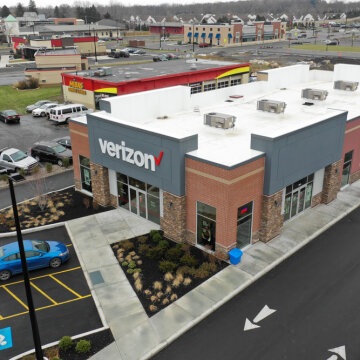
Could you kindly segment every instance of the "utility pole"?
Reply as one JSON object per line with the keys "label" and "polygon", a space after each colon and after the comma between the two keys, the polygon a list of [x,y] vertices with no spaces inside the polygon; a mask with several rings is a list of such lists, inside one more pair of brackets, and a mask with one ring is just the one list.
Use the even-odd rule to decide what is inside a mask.
{"label": "utility pole", "polygon": [[20,254],[23,272],[25,289],[26,293],[27,301],[31,324],[35,348],[36,360],[44,360],[41,344],[39,331],[36,316],[32,295],[27,264],[24,248],[22,236],[18,214],[16,201],[13,183],[12,178],[8,177],[9,186],[15,223]]}

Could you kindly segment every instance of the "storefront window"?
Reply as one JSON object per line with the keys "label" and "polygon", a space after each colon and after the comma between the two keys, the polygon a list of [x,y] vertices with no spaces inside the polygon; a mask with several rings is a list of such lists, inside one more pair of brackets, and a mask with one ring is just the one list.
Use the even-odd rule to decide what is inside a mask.
{"label": "storefront window", "polygon": [[252,218],[253,204],[254,203],[250,202],[245,205],[238,208],[237,221],[237,247],[242,248],[250,244],[251,242],[252,222]]}
{"label": "storefront window", "polygon": [[118,191],[118,201],[119,207],[129,210],[129,202],[128,185],[121,182],[119,182],[117,183]]}
{"label": "storefront window", "polygon": [[341,187],[343,187],[348,184],[349,180],[351,167],[353,151],[349,151],[351,152],[346,153],[344,157],[344,161],[342,175],[341,183]]}
{"label": "storefront window", "polygon": [[216,224],[216,208],[206,204],[197,201],[197,243],[210,249],[210,250],[215,251],[215,246]]}
{"label": "storefront window", "polygon": [[153,196],[148,193],[147,196],[148,217],[148,220],[152,221],[158,224],[160,224],[160,199],[157,197]]}
{"label": "storefront window", "polygon": [[90,165],[90,159],[86,157],[79,155],[80,168],[80,172],[82,189],[87,191],[92,192],[91,176]]}
{"label": "storefront window", "polygon": [[146,186],[145,182],[143,182],[134,178],[130,177],[129,178],[129,185],[130,185],[137,188],[145,191],[146,190]]}

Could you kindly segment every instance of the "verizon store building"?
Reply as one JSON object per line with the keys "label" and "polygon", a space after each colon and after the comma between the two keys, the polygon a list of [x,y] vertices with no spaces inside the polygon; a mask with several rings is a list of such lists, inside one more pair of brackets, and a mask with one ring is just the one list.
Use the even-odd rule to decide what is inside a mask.
{"label": "verizon store building", "polygon": [[178,241],[186,241],[215,252],[224,258],[233,247],[243,248],[256,241],[266,242],[278,235],[283,225],[321,203],[328,204],[336,198],[338,191],[360,178],[360,110],[357,104],[360,93],[354,80],[360,79],[360,66],[337,64],[333,72],[310,70],[308,65],[299,65],[266,71],[261,74],[262,81],[195,94],[185,85],[110,98],[101,101],[101,111],[70,121],[70,127],[73,149],[75,183],[77,189],[91,194],[98,203],[123,208],[136,215],[160,225],[168,237]]}

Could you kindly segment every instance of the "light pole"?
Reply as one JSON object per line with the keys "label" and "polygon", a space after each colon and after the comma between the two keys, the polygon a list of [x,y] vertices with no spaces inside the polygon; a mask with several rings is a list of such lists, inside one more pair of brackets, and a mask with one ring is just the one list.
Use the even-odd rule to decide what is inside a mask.
{"label": "light pole", "polygon": [[97,56],[96,42],[97,40],[96,41],[97,36],[95,30],[94,32],[94,28],[93,27],[94,38],[93,36],[94,40],[94,49],[95,61],[95,65],[98,65]]}
{"label": "light pole", "polygon": [[193,50],[193,54],[195,52],[194,47],[195,49],[194,36],[194,22],[192,26],[193,27],[192,31],[193,29],[192,34],[192,40]]}
{"label": "light pole", "polygon": [[27,301],[31,324],[35,348],[36,360],[44,360],[41,344],[39,331],[36,316],[32,295],[27,264],[20,225],[17,208],[15,195],[12,178],[8,177],[10,191],[12,204],[13,212],[15,223],[20,254],[23,272],[25,289],[26,293]]}

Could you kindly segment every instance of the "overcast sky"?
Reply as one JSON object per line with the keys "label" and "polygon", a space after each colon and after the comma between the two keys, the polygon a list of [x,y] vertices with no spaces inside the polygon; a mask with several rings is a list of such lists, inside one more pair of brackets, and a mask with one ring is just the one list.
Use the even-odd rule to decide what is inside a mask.
{"label": "overcast sky", "polygon": [[[128,6],[135,5],[158,5],[162,3],[173,4],[179,4],[177,3],[186,4],[200,3],[219,2],[226,2],[230,0],[166,0],[168,1],[160,0],[124,0],[120,1],[112,0],[112,2],[116,3],[120,3]],[[38,7],[47,6],[54,6],[54,2],[50,0],[35,0],[35,2]],[[20,2],[25,6],[27,6],[29,2],[28,0],[24,0],[20,1],[16,0],[6,0],[2,3],[4,3],[8,6],[12,6],[19,2]],[[108,0],[102,1],[93,0],[80,1],[78,2],[85,3],[90,3],[88,4],[97,3],[107,4],[111,1]],[[55,2],[58,5],[63,4],[67,4],[72,5],[77,0],[59,0]],[[350,2],[355,0],[342,0],[345,2]]]}

